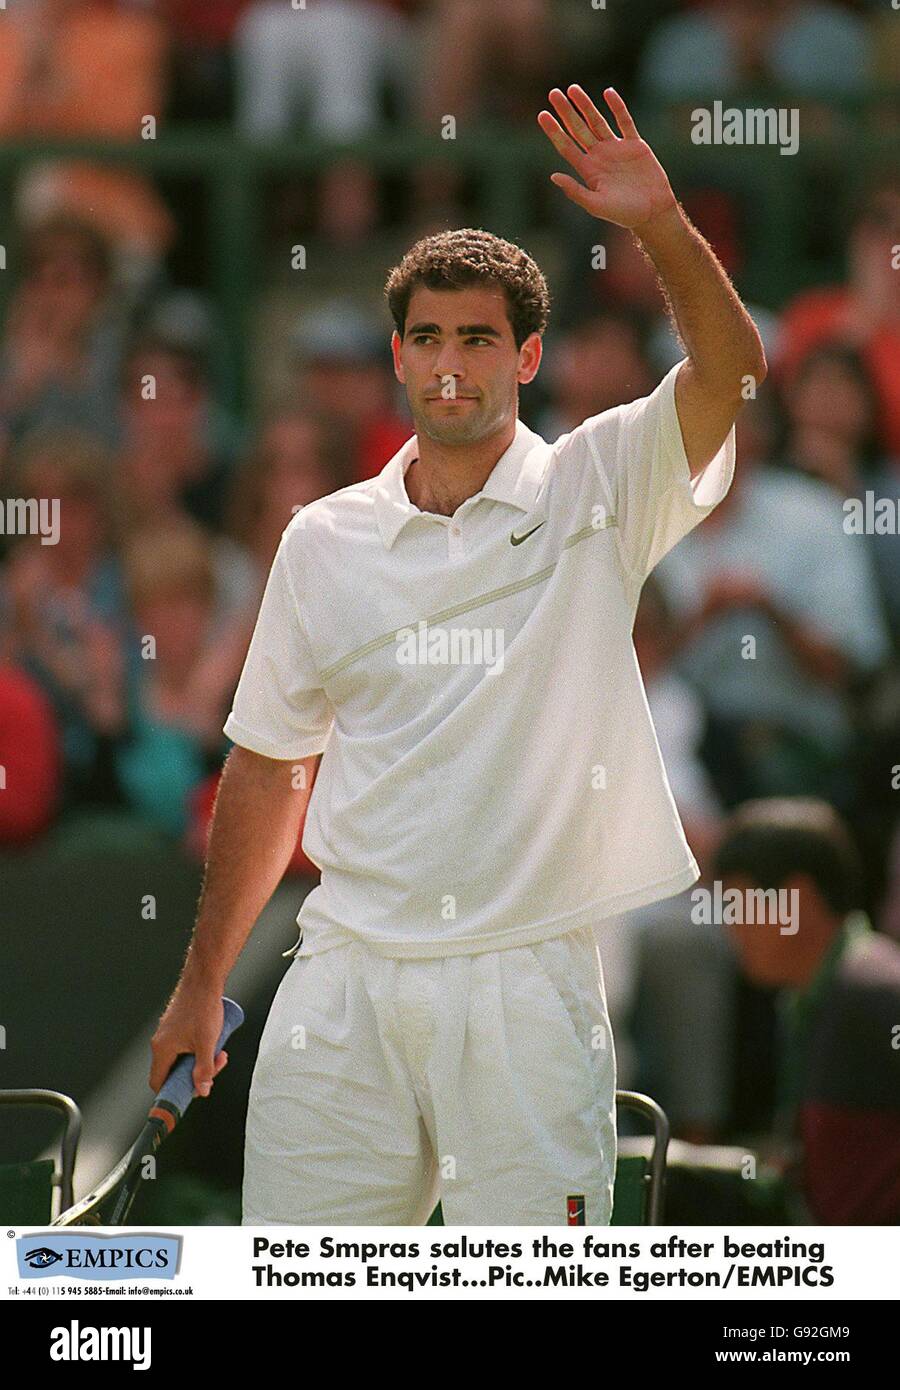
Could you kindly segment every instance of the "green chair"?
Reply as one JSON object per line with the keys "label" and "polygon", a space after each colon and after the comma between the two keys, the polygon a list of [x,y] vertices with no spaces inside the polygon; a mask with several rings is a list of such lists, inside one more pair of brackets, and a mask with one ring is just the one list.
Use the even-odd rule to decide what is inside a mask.
{"label": "green chair", "polygon": [[[617,1157],[611,1225],[659,1225],[662,1219],[667,1153],[670,1131],[668,1119],[661,1107],[649,1097],[635,1092],[620,1090],[616,1092],[616,1109],[632,1109],[650,1121],[654,1130],[649,1155],[638,1151],[622,1152],[622,1140]],[[431,1226],[444,1224],[441,1206],[439,1202],[427,1223]],[[626,1142],[629,1149],[646,1146],[646,1140],[640,1140],[633,1144]]]}
{"label": "green chair", "polygon": [[0,1164],[0,1221],[8,1224],[37,1225],[52,1221],[54,1188],[60,1189],[60,1212],[74,1204],[73,1181],[75,1162],[81,1130],[81,1114],[74,1101],[63,1093],[42,1089],[0,1090],[0,1106],[42,1106],[62,1111],[65,1122],[61,1143],[60,1166],[58,1172],[54,1159],[43,1159],[20,1163]]}

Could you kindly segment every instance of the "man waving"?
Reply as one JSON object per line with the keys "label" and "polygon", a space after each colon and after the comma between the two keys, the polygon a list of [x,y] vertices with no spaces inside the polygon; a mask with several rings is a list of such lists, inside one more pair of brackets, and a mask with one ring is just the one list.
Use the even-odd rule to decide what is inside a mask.
{"label": "man waving", "polygon": [[197,926],[180,981],[154,1039],[154,1085],[180,1051],[196,1051],[195,1084],[206,1091],[224,1058],[213,1056],[225,979],[290,857],[308,800],[303,850],[322,870],[298,917],[300,940],[271,1007],[254,1073],[247,1121],[243,1217],[245,1224],[402,1224],[426,1221],[438,1194],[449,1224],[608,1224],[616,1157],[614,1048],[594,932],[597,920],[684,890],[698,877],[661,765],[630,635],[642,583],[657,561],[722,499],[733,475],[735,419],[747,381],[766,374],[760,338],[714,256],[677,204],[666,175],[613,90],[605,94],[619,135],[578,86],[553,91],[538,123],[577,175],[552,178],[586,213],[630,228],[657,265],[687,354],[650,395],[591,418],[550,444],[518,419],[518,391],[538,373],[549,299],[543,273],[521,248],[476,228],[439,233],[415,244],[387,277],[394,369],[407,394],[416,431],[378,476],[307,505],[284,530],[226,730],[233,742],[217,801]]}

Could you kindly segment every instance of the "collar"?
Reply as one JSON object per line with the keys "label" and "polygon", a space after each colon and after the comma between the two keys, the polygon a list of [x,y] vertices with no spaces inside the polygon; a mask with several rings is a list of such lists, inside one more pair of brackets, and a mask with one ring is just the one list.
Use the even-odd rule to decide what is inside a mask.
{"label": "collar", "polygon": [[[544,473],[548,444],[517,418],[515,434],[511,443],[498,460],[480,492],[473,496],[507,503],[525,512],[532,509],[537,499]],[[417,456],[418,445],[417,436],[413,435],[389,461],[378,476],[374,493],[376,516],[383,542],[390,549],[404,525],[413,518],[424,514],[409,499],[404,482],[406,471]]]}

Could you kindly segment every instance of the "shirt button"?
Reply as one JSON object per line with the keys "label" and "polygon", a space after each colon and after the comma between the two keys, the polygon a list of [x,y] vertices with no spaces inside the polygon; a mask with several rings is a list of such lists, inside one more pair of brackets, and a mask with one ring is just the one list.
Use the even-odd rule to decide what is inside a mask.
{"label": "shirt button", "polygon": [[451,529],[453,535],[458,536],[461,534],[461,528],[457,525],[453,525]]}

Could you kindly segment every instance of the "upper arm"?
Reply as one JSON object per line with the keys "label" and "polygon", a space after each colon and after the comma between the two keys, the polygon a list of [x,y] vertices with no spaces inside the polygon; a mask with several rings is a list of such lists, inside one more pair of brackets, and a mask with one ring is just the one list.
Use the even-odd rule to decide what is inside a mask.
{"label": "upper arm", "polygon": [[651,394],[587,420],[566,440],[566,451],[586,445],[614,515],[621,556],[632,587],[639,587],[662,557],[721,501],[730,486],[734,465],[734,430],[729,427],[703,469],[692,477],[674,393],[683,363],[672,368]]}
{"label": "upper arm", "polygon": [[291,578],[287,532],[276,553],[230,713],[223,730],[235,743],[265,757],[296,762],[317,756],[323,750],[333,721],[333,711],[323,688]]}
{"label": "upper arm", "polygon": [[714,458],[724,443],[744,402],[741,396],[725,396],[706,387],[698,374],[692,361],[688,358],[682,362],[675,381],[675,400],[684,449],[691,477],[696,477]]}

